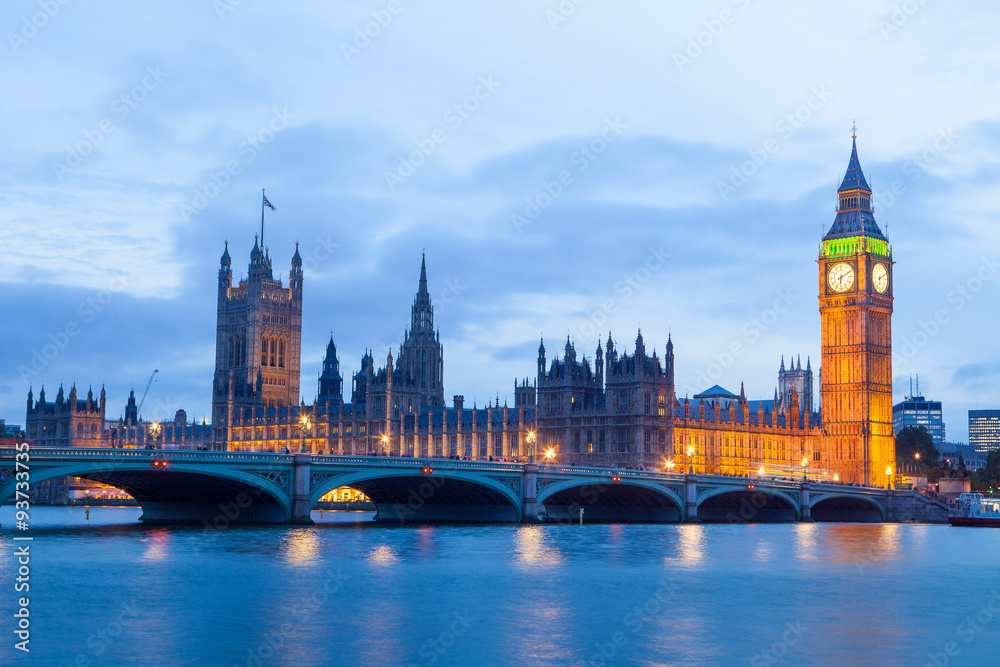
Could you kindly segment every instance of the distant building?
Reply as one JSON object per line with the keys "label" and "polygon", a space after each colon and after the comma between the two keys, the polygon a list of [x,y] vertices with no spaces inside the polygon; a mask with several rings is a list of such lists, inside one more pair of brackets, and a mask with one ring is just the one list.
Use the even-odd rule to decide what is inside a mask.
{"label": "distant building", "polygon": [[905,427],[923,427],[931,434],[935,446],[939,446],[946,441],[945,430],[942,414],[942,403],[938,401],[930,401],[921,396],[906,396],[903,401],[893,406],[893,427],[895,436]]}
{"label": "distant building", "polygon": [[7,424],[4,419],[0,419],[0,438],[15,438],[22,432],[21,425]]}
{"label": "distant building", "polygon": [[986,464],[986,453],[977,452],[971,445],[960,443],[951,443],[945,442],[938,446],[942,464],[953,468],[958,466],[959,460],[963,463],[968,471],[971,472],[984,468]]}
{"label": "distant building", "polygon": [[54,402],[46,402],[44,386],[41,388],[37,402],[33,400],[32,389],[28,392],[26,419],[26,437],[31,440],[39,447],[68,447],[72,446],[97,447],[102,446],[106,401],[105,392],[102,387],[99,399],[95,400],[92,390],[88,390],[86,401],[78,400],[76,384],[73,384],[67,399],[61,384]]}
{"label": "distant building", "polygon": [[992,450],[1000,448],[1000,410],[994,409],[969,410],[969,434],[970,446],[977,452],[985,454]]}

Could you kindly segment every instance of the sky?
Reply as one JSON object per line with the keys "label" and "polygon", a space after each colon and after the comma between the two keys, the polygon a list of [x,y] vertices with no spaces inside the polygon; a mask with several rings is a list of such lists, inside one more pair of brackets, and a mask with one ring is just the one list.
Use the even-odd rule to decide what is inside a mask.
{"label": "sky", "polygon": [[2,4],[0,185],[0,418],[23,425],[27,389],[107,388],[109,419],[122,415],[130,388],[140,392],[158,368],[142,412],[149,419],[171,418],[178,407],[197,420],[210,414],[219,259],[228,240],[235,276],[244,275],[259,228],[262,187],[270,200],[265,234],[275,270],[285,282],[297,240],[304,260],[302,394],[311,403],[327,340],[334,337],[345,377],[357,371],[366,348],[381,362],[402,343],[424,253],[444,353],[446,397],[462,393],[467,404],[512,401],[515,379],[533,376],[540,336],[552,360],[569,338],[590,358],[610,330],[619,350],[633,351],[637,329],[662,358],[669,333],[675,346],[677,393],[695,393],[717,383],[753,398],[771,398],[783,354],[820,364],[817,245],[835,216],[836,190],[847,166],[855,123],[861,164],[875,193],[877,221],[892,243],[894,262],[894,401],[901,401],[918,373],[921,394],[942,402],[949,441],[967,441],[967,409],[1000,407],[998,208],[1000,204],[1000,43],[995,38],[1000,8],[973,2],[659,2],[574,0],[295,2],[236,0],[88,4],[69,0],[11,1]]}

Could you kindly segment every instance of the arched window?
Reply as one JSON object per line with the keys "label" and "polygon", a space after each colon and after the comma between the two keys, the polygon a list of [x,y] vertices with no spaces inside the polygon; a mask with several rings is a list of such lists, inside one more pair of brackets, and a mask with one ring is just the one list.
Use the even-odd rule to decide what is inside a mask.
{"label": "arched window", "polygon": [[262,336],[261,341],[261,365],[267,365],[268,344],[268,340],[266,336]]}
{"label": "arched window", "polygon": [[283,368],[285,366],[285,362],[284,358],[285,354],[285,340],[283,336],[279,341],[278,358],[278,366]]}
{"label": "arched window", "polygon": [[273,335],[270,339],[270,366],[276,366],[276,353],[277,345],[276,340]]}

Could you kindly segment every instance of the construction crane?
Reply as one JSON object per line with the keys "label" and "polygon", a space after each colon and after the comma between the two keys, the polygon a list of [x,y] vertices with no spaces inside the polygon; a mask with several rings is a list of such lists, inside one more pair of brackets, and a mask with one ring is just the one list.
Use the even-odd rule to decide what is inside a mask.
{"label": "construction crane", "polygon": [[146,397],[153,381],[154,381],[155,375],[159,372],[158,369],[154,369],[144,389],[139,402],[137,410],[137,416],[141,414],[141,410]]}

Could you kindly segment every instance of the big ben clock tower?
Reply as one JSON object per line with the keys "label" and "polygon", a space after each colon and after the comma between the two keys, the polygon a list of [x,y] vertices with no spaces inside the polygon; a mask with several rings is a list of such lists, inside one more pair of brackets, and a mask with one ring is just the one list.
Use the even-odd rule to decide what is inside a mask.
{"label": "big ben clock tower", "polygon": [[886,469],[895,470],[895,455],[892,410],[891,322],[893,294],[891,247],[875,221],[872,206],[872,192],[860,167],[855,134],[847,172],[838,191],[837,216],[822,240],[819,256],[819,307],[821,318],[822,353],[821,384],[822,418],[828,467],[840,475],[841,481],[884,486],[891,482]]}

